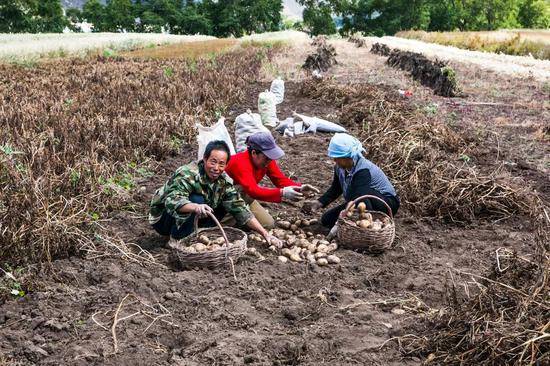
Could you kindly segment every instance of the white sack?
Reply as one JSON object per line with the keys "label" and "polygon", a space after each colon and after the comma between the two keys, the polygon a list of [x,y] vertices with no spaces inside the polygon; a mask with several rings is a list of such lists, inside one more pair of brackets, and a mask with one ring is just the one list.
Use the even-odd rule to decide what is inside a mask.
{"label": "white sack", "polygon": [[269,91],[266,91],[259,94],[258,99],[258,110],[260,114],[262,123],[267,126],[274,127],[278,123],[276,108],[275,95]]}
{"label": "white sack", "polygon": [[236,151],[239,152],[246,150],[246,138],[251,135],[258,132],[270,132],[262,123],[260,115],[256,113],[252,113],[248,109],[247,112],[240,115],[235,119],[235,137]]}
{"label": "white sack", "polygon": [[338,124],[320,118],[314,117],[310,117],[293,112],[294,117],[303,121],[305,126],[307,126],[306,132],[312,132],[314,133],[318,131],[321,132],[337,133],[342,132],[346,132],[346,129]]}
{"label": "white sack", "polygon": [[204,126],[199,123],[195,124],[198,130],[197,140],[198,144],[198,151],[197,160],[202,160],[206,146],[210,142],[216,140],[221,140],[225,141],[228,145],[232,156],[235,154],[235,149],[229,133],[224,123],[225,120],[222,116],[217,123],[213,125],[208,127]]}
{"label": "white sack", "polygon": [[280,78],[276,78],[278,79],[273,80],[271,84],[270,91],[275,97],[275,104],[281,104],[284,100],[285,86],[284,81]]}

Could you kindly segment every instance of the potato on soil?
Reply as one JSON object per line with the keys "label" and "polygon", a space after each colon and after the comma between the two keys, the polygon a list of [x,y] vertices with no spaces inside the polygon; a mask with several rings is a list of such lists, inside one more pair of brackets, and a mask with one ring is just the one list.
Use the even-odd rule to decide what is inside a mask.
{"label": "potato on soil", "polygon": [[284,256],[278,256],[278,260],[283,263],[287,263],[288,262],[288,258]]}
{"label": "potato on soil", "polygon": [[323,252],[316,252],[314,255],[316,259],[323,258],[327,256],[327,254]]}
{"label": "potato on soil", "polygon": [[270,245],[268,249],[273,252],[277,252],[277,247],[273,245]]}
{"label": "potato on soil", "polygon": [[338,249],[338,245],[335,243],[331,243],[327,246],[328,248],[327,254],[328,253],[330,253],[336,251]]}
{"label": "potato on soil", "polygon": [[326,253],[328,250],[328,246],[324,244],[321,244],[317,246],[317,252],[319,252]]}
{"label": "potato on soil", "polygon": [[294,224],[292,224],[290,228],[290,230],[294,232],[298,230],[298,226],[297,226]]}
{"label": "potato on soil", "polygon": [[307,261],[311,264],[315,264],[316,263],[316,259],[314,255],[313,254],[310,254],[306,255],[306,257]]}
{"label": "potato on soil", "polygon": [[336,264],[340,263],[340,258],[334,255],[330,255],[326,258],[328,262],[328,263],[332,264]]}
{"label": "potato on soil", "polygon": [[281,228],[286,230],[290,229],[291,225],[292,224],[288,221],[278,221],[277,224],[277,226]]}
{"label": "potato on soil", "polygon": [[296,253],[292,253],[289,257],[290,260],[294,262],[302,262],[302,258],[297,254]]}
{"label": "potato on soil", "polygon": [[321,258],[317,259],[317,264],[320,266],[326,266],[328,264],[328,260],[325,258]]}

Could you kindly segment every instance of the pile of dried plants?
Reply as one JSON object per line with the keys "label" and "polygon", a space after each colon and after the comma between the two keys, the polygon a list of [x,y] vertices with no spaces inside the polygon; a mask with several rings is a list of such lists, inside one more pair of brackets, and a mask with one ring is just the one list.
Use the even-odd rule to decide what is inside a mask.
{"label": "pile of dried plants", "polygon": [[[402,351],[407,355],[421,355],[433,364],[460,365],[544,365],[550,358],[550,220],[547,209],[541,209],[536,232],[537,253],[535,257],[526,258],[504,248],[499,248],[495,254],[495,266],[487,277],[465,273],[451,274],[450,295],[450,306],[446,311],[425,315],[424,321],[411,327],[408,332],[414,335],[405,336],[401,341]],[[468,294],[465,299],[457,293],[462,287],[456,283],[460,278],[464,279],[463,288],[468,289],[468,293],[475,292],[475,295]]]}
{"label": "pile of dried plants", "polygon": [[4,65],[0,66],[0,188],[0,261],[15,265],[34,262],[74,252],[83,248],[94,251],[98,243],[106,241],[99,235],[93,235],[93,227],[112,210],[123,204],[131,195],[136,179],[150,175],[151,164],[177,152],[183,145],[195,140],[194,122],[212,122],[217,114],[223,114],[227,106],[243,100],[245,87],[259,72],[262,61],[256,49],[250,48],[206,59],[194,60],[141,61],[102,57],[92,60],[65,60],[42,64],[30,69]]}
{"label": "pile of dried plants", "polygon": [[312,71],[326,72],[329,68],[336,64],[337,64],[336,57],[336,52],[334,47],[328,43],[326,37],[319,36],[314,39],[312,45],[317,47],[315,52],[307,57],[302,67],[307,70]]}
{"label": "pile of dried plants", "polygon": [[410,212],[424,217],[428,216],[453,221],[467,221],[481,217],[502,218],[517,214],[528,214],[534,206],[533,200],[527,188],[522,186],[503,172],[497,170],[489,174],[482,173],[475,165],[469,162],[468,147],[462,137],[437,120],[428,118],[411,104],[396,94],[381,87],[367,84],[347,85],[343,86],[331,81],[322,81],[310,79],[303,82],[301,86],[301,94],[320,99],[340,109],[339,122],[348,127],[360,128],[359,137],[367,151],[366,156],[381,166],[395,184],[402,201]]}

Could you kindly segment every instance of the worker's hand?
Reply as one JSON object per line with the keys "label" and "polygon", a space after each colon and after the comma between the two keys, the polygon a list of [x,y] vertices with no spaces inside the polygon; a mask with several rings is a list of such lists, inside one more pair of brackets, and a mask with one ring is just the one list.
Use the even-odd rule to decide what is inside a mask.
{"label": "worker's hand", "polygon": [[195,204],[195,208],[194,212],[198,215],[199,218],[203,218],[207,216],[208,216],[207,213],[208,212],[212,213],[213,211],[211,207],[206,204]]}
{"label": "worker's hand", "polygon": [[313,201],[309,201],[305,202],[302,208],[303,211],[307,213],[313,213],[319,210],[323,206],[321,202],[317,200],[311,200]]}
{"label": "worker's hand", "polygon": [[318,194],[321,192],[317,188],[309,184],[304,184],[300,187],[300,192],[313,192]]}
{"label": "worker's hand", "polygon": [[329,233],[326,238],[329,242],[330,241],[336,237],[338,232],[338,226],[336,223],[331,229]]}
{"label": "worker's hand", "polygon": [[299,191],[301,187],[295,186],[287,186],[289,187],[284,187],[282,190],[282,198],[285,199],[292,201],[299,201],[302,197],[303,199],[303,194]]}
{"label": "worker's hand", "polygon": [[267,243],[270,247],[272,245],[279,249],[283,247],[283,242],[275,236],[267,234],[265,238],[267,242]]}

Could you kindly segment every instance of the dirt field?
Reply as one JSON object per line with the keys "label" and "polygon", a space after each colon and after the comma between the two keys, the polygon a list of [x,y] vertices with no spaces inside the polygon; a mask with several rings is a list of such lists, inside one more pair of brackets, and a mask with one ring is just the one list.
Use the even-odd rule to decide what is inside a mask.
{"label": "dirt field", "polygon": [[[26,296],[0,304],[0,364],[197,365],[421,365],[422,358],[403,356],[398,339],[426,313],[444,311],[448,303],[449,282],[454,280],[462,290],[476,291],[472,275],[484,275],[494,263],[496,249],[505,247],[531,258],[535,252],[531,222],[522,216],[501,220],[475,220],[469,223],[451,224],[429,217],[414,216],[405,202],[397,217],[397,237],[394,249],[376,257],[339,249],[342,264],[323,268],[281,263],[260,243],[250,243],[268,258],[261,263],[247,257],[235,267],[235,279],[230,269],[176,271],[170,266],[169,252],[146,222],[147,204],[155,190],[164,182],[172,171],[196,154],[195,146],[185,145],[178,156],[165,160],[152,178],[144,178],[133,192],[132,202],[141,214],[114,211],[105,226],[130,243],[135,243],[153,255],[155,263],[139,262],[123,256],[84,258],[78,256],[57,260],[41,268],[38,280]],[[550,89],[536,78],[518,78],[486,71],[474,65],[451,62],[468,97],[451,99],[434,96],[432,91],[415,83],[405,73],[385,66],[385,59],[344,41],[335,41],[338,64],[327,73],[340,84],[369,83],[391,90],[411,90],[413,94],[408,103],[443,121],[455,131],[471,139],[469,161],[483,172],[499,171],[540,194],[547,204],[550,198],[550,149],[548,133]],[[311,48],[303,45],[279,55],[264,71],[264,80],[251,82],[246,92],[248,102],[232,106],[227,115],[229,122],[248,108],[255,109],[257,94],[268,87],[271,74],[279,73],[287,76],[285,102],[277,108],[280,120],[290,116],[292,111],[336,120],[341,112],[337,106],[304,96],[299,89],[305,75],[298,68]],[[332,162],[325,156],[330,135],[318,134],[289,139],[275,136],[286,154],[281,163],[283,170],[303,182],[327,189],[332,175]],[[275,216],[284,217],[298,215],[299,207],[272,204],[267,206]],[[351,133],[358,133],[362,126],[350,126]],[[325,234],[325,229],[315,226],[313,232]]]}

